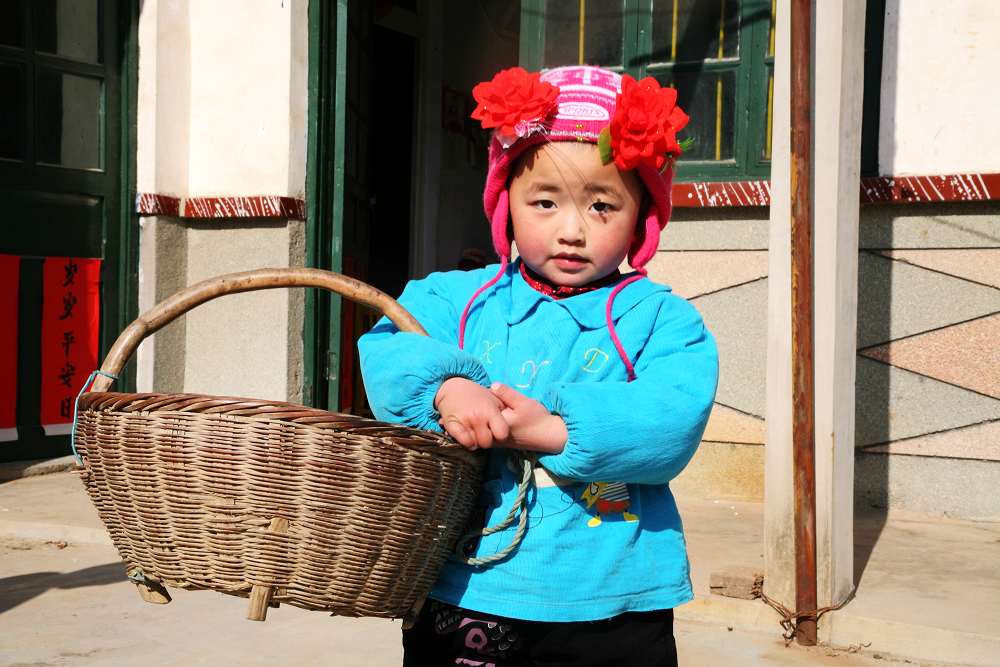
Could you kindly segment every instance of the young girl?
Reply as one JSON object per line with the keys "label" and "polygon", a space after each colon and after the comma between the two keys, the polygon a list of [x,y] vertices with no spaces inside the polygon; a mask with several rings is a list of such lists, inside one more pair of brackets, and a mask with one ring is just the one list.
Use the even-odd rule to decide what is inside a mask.
{"label": "young girl", "polygon": [[[429,338],[400,332],[384,319],[359,342],[365,386],[376,418],[446,432],[465,447],[491,450],[482,496],[488,525],[499,523],[516,502],[520,473],[511,462],[509,448],[537,453],[533,487],[527,502],[528,524],[516,549],[485,567],[448,561],[414,628],[404,631],[404,665],[676,665],[671,609],[692,598],[681,520],[668,484],[686,465],[700,441],[716,391],[718,352],[697,311],[665,287],[647,280],[643,267],[656,253],[660,232],[669,219],[673,160],[681,153],[675,135],[688,118],[675,104],[676,92],[648,78],[640,82],[603,69],[580,66],[532,74],[514,67],[473,90],[479,105],[472,116],[493,130],[484,202],[500,264],[475,271],[439,273],[409,283],[399,300],[426,328]],[[466,554],[479,558],[502,553],[517,532],[514,526],[470,544]],[[626,258],[636,272],[623,275],[617,269]],[[520,258],[510,263],[512,234]]]}

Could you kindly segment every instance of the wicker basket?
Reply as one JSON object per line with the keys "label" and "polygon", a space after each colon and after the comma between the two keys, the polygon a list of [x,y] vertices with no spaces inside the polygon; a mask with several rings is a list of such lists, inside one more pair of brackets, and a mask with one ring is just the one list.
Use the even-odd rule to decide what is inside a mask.
{"label": "wicker basket", "polygon": [[267,607],[282,603],[349,616],[412,617],[436,579],[439,569],[464,527],[479,488],[483,459],[441,435],[281,402],[190,394],[140,394],[105,392],[142,339],[193,307],[224,294],[279,287],[310,286],[329,289],[383,312],[403,331],[426,333],[394,300],[367,285],[338,274],[309,269],[266,269],[217,277],[194,285],[160,304],[130,325],[113,346],[91,391],[80,395],[74,445],[82,458],[84,484],[144,600],[168,603],[167,587],[212,590],[251,598],[249,618],[264,620]]}

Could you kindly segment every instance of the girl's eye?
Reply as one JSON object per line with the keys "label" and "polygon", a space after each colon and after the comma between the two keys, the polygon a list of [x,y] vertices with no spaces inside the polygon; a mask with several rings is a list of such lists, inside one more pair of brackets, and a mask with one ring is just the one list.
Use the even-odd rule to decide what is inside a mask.
{"label": "girl's eye", "polygon": [[598,201],[591,205],[595,211],[600,214],[609,213],[614,210],[612,205],[606,202]]}
{"label": "girl's eye", "polygon": [[550,200],[539,200],[534,202],[534,206],[546,210],[555,209],[555,203]]}

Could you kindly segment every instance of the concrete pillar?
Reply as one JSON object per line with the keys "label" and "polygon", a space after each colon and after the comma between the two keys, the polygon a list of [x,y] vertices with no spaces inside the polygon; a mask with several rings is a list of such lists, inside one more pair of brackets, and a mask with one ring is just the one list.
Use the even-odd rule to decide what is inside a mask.
{"label": "concrete pillar", "polygon": [[[818,603],[820,607],[844,601],[853,589],[853,482],[859,175],[863,84],[864,0],[826,0],[815,3],[814,65],[814,291]],[[774,97],[771,226],[769,252],[769,322],[767,376],[767,443],[765,457],[765,592],[792,609],[795,598],[791,415],[791,347],[789,127],[789,25],[790,1],[777,0],[777,14]]]}
{"label": "concrete pillar", "polygon": [[815,199],[815,367],[817,462],[816,471],[818,600],[821,607],[845,600],[853,591],[853,469],[854,461],[858,246],[860,159],[864,68],[865,1],[861,0],[818,1],[816,21],[824,29],[817,31],[816,81],[824,84],[816,86],[814,195]]}
{"label": "concrete pillar", "polygon": [[[306,180],[308,65],[308,1],[220,0],[209,4],[187,0],[145,0],[139,19],[139,75],[137,121],[137,191],[179,197],[231,197],[274,195],[304,198]],[[137,384],[142,390],[199,392],[296,401],[302,400],[304,290],[269,290],[227,297],[201,306],[144,342],[138,350]],[[160,217],[144,219],[140,232],[140,313],[183,287],[219,274],[265,267],[301,266],[305,258],[303,221],[239,219],[205,221]]]}

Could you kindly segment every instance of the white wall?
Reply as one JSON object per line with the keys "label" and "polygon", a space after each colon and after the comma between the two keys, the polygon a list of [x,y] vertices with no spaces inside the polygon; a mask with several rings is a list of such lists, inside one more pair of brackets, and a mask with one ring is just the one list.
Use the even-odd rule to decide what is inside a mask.
{"label": "white wall", "polygon": [[879,150],[879,171],[886,175],[993,172],[1000,172],[1000,134],[996,119],[996,110],[1000,104],[1000,73],[1000,3],[995,0],[887,0],[884,37]]}
{"label": "white wall", "polygon": [[206,3],[187,0],[144,0],[139,21],[140,48],[138,114],[138,190],[183,196],[232,196],[266,194],[304,197],[307,129],[308,0],[215,0]]}
{"label": "white wall", "polygon": [[183,196],[187,193],[188,181],[190,102],[190,40],[188,3],[169,0],[145,0],[142,5],[138,27],[139,49],[137,103],[137,191]]}
{"label": "white wall", "polygon": [[189,195],[240,194],[274,194],[304,197],[307,76],[291,77],[294,68],[305,71],[308,45],[306,39],[293,40],[295,22],[307,24],[307,1],[215,0],[208,2],[190,2],[191,67],[189,182]]}

